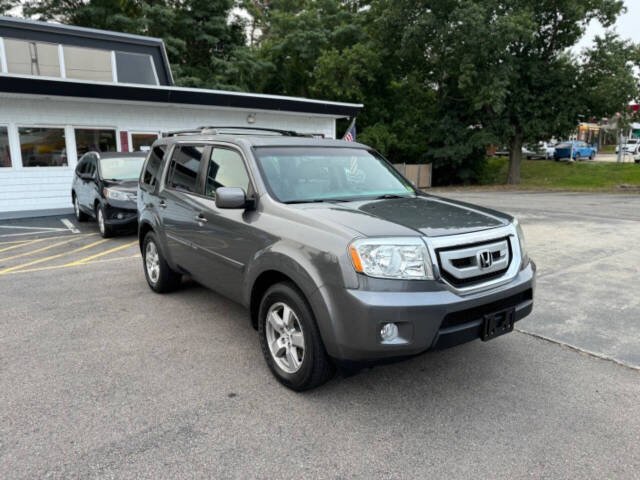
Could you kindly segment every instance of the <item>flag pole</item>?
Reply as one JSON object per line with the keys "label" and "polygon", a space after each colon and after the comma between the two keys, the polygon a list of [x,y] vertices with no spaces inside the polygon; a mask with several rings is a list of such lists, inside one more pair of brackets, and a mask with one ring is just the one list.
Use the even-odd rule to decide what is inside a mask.
{"label": "flag pole", "polygon": [[342,138],[340,139],[344,140],[348,133],[351,131],[355,124],[356,118],[357,117],[353,116],[351,121]]}

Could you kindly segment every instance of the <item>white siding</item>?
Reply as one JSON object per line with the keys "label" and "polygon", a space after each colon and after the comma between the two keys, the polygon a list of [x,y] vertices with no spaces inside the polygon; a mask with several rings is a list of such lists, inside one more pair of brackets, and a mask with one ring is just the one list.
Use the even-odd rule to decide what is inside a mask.
{"label": "white siding", "polygon": [[[118,145],[120,147],[120,131],[161,131],[185,129],[206,125],[223,125],[246,126],[248,113],[255,113],[256,121],[252,126],[288,129],[310,133],[321,133],[329,137],[335,137],[335,117],[281,112],[229,109],[222,108],[140,104],[121,102],[100,102],[89,100],[3,95],[0,99],[0,125],[8,126],[11,143],[12,168],[0,168],[0,213],[7,212],[71,208],[70,187],[74,168],[77,162],[73,127],[99,127],[116,129]],[[65,127],[69,167],[22,167],[17,134],[17,127],[30,125]]]}

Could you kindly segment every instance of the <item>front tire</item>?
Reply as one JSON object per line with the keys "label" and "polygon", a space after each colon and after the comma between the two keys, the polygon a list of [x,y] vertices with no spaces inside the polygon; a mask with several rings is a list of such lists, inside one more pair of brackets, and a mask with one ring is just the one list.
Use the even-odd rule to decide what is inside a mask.
{"label": "front tire", "polygon": [[78,222],[83,222],[87,221],[88,217],[85,213],[81,211],[78,199],[76,195],[74,193],[73,197],[74,213],[75,217]]}
{"label": "front tire", "polygon": [[98,226],[100,234],[103,238],[110,238],[113,234],[112,228],[106,224],[105,217],[104,207],[102,205],[98,205],[96,209],[96,219]]}
{"label": "front tire", "polygon": [[580,162],[581,161],[581,157],[580,153],[576,153],[574,157],[576,162]]}
{"label": "front tire", "polygon": [[292,390],[302,391],[318,387],[332,377],[335,370],[327,355],[312,312],[301,292],[292,283],[284,282],[271,286],[264,295],[260,305],[258,326],[261,348],[267,364],[278,381]]}
{"label": "front tire", "polygon": [[170,268],[158,246],[157,238],[153,232],[148,232],[144,239],[142,252],[143,264],[146,279],[150,288],[157,293],[166,293],[175,290],[180,285],[181,275]]}

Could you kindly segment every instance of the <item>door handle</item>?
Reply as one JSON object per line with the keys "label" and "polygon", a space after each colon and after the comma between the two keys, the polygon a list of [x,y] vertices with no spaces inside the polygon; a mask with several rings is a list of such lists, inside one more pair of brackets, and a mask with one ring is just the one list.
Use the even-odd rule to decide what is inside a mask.
{"label": "door handle", "polygon": [[159,207],[164,209],[165,208],[167,207],[167,203],[163,200],[162,199],[159,203]]}
{"label": "door handle", "polygon": [[199,223],[199,224],[203,224],[208,222],[208,219],[202,216],[202,214],[199,214],[199,215],[195,217],[195,221]]}

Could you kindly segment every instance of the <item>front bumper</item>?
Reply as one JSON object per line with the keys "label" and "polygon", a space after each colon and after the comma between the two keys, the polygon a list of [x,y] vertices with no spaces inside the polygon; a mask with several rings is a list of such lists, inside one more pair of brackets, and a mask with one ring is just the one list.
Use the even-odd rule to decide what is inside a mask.
{"label": "front bumper", "polygon": [[[510,307],[515,307],[515,321],[520,320],[532,312],[536,265],[530,261],[510,282],[487,291],[462,296],[441,284],[434,291],[397,292],[352,290],[337,287],[323,286],[310,298],[328,354],[337,360],[371,362],[415,355],[431,349],[445,348],[480,338],[484,315]],[[399,340],[392,343],[384,343],[379,336],[381,325],[388,322],[397,323],[399,330]]]}
{"label": "front bumper", "polygon": [[110,201],[105,207],[104,211],[105,213],[105,224],[115,228],[134,228],[137,224],[137,208],[135,203],[129,202],[120,202]]}

